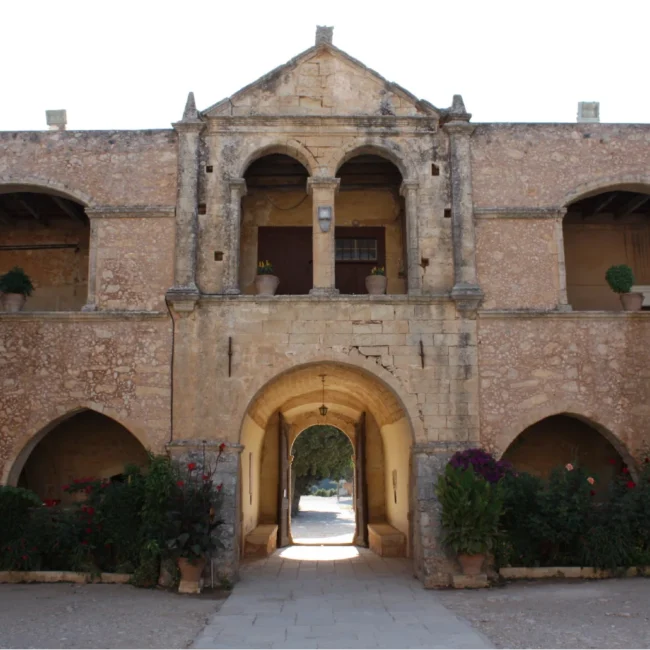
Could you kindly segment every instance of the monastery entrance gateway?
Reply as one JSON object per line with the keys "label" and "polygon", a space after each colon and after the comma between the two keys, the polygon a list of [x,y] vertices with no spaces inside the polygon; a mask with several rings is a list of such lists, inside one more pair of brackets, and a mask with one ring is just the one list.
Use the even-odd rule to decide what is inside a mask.
{"label": "monastery entrance gateway", "polygon": [[241,555],[245,557],[267,557],[277,548],[294,544],[291,520],[293,446],[299,435],[314,425],[329,425],[338,429],[348,437],[354,451],[353,508],[356,525],[352,544],[369,548],[380,556],[409,557],[412,537],[411,526],[410,452],[412,436],[409,421],[396,394],[378,378],[356,367],[332,362],[323,362],[298,367],[275,378],[261,390],[250,405],[242,427],[241,440],[242,444],[240,522]]}

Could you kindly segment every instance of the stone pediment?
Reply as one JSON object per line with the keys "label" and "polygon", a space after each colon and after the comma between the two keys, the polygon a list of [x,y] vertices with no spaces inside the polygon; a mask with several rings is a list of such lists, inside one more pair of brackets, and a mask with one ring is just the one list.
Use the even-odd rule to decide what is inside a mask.
{"label": "stone pediment", "polygon": [[204,117],[309,115],[318,116],[418,116],[439,117],[441,112],[428,102],[420,100],[397,84],[388,81],[372,70],[329,43],[323,43],[311,48],[232,95],[201,112]]}

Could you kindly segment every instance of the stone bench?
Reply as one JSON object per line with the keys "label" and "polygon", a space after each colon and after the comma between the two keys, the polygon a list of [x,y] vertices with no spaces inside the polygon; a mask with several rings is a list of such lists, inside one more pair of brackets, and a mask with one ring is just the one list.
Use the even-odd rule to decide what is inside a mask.
{"label": "stone bench", "polygon": [[277,549],[277,537],[278,527],[276,524],[258,525],[251,533],[246,536],[245,542],[244,555],[247,557],[268,557]]}
{"label": "stone bench", "polygon": [[386,523],[374,523],[368,525],[369,547],[371,551],[380,556],[385,557],[406,557],[406,536],[394,527]]}

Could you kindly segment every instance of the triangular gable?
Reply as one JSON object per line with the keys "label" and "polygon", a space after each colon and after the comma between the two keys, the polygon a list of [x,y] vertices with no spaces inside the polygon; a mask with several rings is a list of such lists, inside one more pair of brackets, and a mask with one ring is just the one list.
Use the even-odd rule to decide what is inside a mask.
{"label": "triangular gable", "polygon": [[311,48],[232,95],[201,112],[205,117],[267,115],[368,115],[421,116],[440,117],[442,112],[428,102],[420,100],[397,84],[388,81],[375,72],[331,44],[321,44]]}

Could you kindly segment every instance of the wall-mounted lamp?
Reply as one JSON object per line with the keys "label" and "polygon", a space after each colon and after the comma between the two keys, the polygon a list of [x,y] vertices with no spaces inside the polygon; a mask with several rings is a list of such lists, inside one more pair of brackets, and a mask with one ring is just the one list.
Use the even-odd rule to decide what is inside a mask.
{"label": "wall-mounted lamp", "polygon": [[329,231],[332,219],[332,206],[319,206],[317,214],[319,224],[321,231],[325,233]]}

